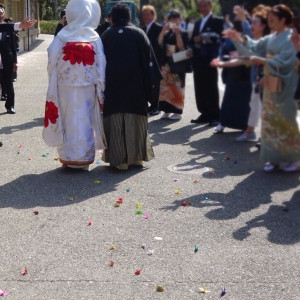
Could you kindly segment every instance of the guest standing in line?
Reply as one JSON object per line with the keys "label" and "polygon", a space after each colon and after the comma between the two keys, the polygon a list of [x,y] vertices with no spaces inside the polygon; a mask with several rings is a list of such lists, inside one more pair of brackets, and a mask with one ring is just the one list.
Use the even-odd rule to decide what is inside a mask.
{"label": "guest standing in line", "polygon": [[48,66],[49,84],[48,88],[44,122],[43,139],[48,146],[57,147],[60,162],[65,166],[72,168],[88,169],[89,165],[94,161],[96,149],[105,149],[105,139],[99,103],[103,103],[103,95],[105,83],[105,71],[106,61],[101,40],[95,29],[99,23],[101,14],[100,5],[96,0],[69,0],[66,9],[66,16],[68,24],[61,29],[48,48]]}
{"label": "guest standing in line", "polygon": [[67,23],[65,9],[61,11],[60,15],[60,19],[59,24],[58,22],[54,35],[55,37],[61,29],[65,26],[67,25]]}
{"label": "guest standing in line", "polygon": [[219,55],[221,38],[221,34],[223,30],[223,18],[215,17],[212,13],[212,0],[200,0],[198,3],[198,11],[202,14],[202,18],[195,23],[194,29],[191,40],[190,45],[193,57],[192,59],[193,65],[194,85],[197,108],[201,114],[198,118],[191,120],[191,123],[209,123],[210,126],[214,126],[218,125],[220,108],[219,109],[218,75],[217,69],[210,65],[211,61]]}
{"label": "guest standing in line", "polygon": [[[17,70],[17,60],[16,39],[14,31],[9,32],[4,32],[0,33],[0,79],[2,90],[3,95],[7,94],[5,100],[4,98],[5,103],[5,107],[8,114],[15,114],[16,112],[14,107],[15,103],[15,96],[13,82],[13,75]],[[0,3],[0,23],[2,23],[5,17],[5,8],[4,4]]]}
{"label": "guest standing in line", "polygon": [[112,26],[102,34],[102,40],[107,61],[105,97],[103,113],[104,117],[104,127],[108,148],[104,151],[103,160],[112,166],[122,170],[126,170],[130,167],[136,166],[141,167],[144,161],[148,161],[154,158],[153,150],[150,143],[148,132],[148,121],[147,112],[148,102],[152,96],[152,87],[151,46],[148,38],[143,30],[136,27],[130,23],[130,11],[128,6],[120,3],[115,5],[111,10],[112,22]]}
{"label": "guest standing in line", "polygon": [[158,41],[164,53],[164,62],[162,68],[163,79],[161,79],[159,101],[159,110],[163,111],[164,113],[161,118],[163,119],[180,120],[183,111],[184,103],[185,71],[181,72],[172,69],[173,62],[172,59],[172,55],[177,52],[185,50],[188,43],[188,35],[186,31],[182,30],[181,25],[181,16],[178,10],[173,10],[168,13],[168,21],[159,35]]}
{"label": "guest standing in line", "polygon": [[[230,68],[223,68],[222,73],[222,78],[225,85],[225,90],[220,113],[220,122],[215,129],[215,133],[222,133],[225,127],[242,130],[246,130],[250,109],[249,105],[252,87],[250,81],[250,68],[244,65],[236,66]],[[233,43],[230,39],[226,39],[222,46],[221,55],[221,61],[225,61],[225,62],[238,57],[238,53]],[[239,28],[241,34],[241,21],[234,21],[234,27]]]}
{"label": "guest standing in line", "polygon": [[[264,168],[264,172],[271,172],[278,169],[282,169],[287,172],[292,172],[300,170],[300,135],[298,125],[296,120],[297,112],[294,97],[297,85],[296,62],[296,52],[291,39],[291,29],[293,14],[290,8],[282,4],[272,6],[272,8],[268,15],[268,24],[271,30],[272,34],[255,41],[247,37],[243,38],[235,32],[230,30],[225,33],[226,37],[233,38],[241,56],[245,54],[249,55],[249,49],[256,53],[264,48],[268,56],[264,57],[252,55],[249,60],[253,64],[264,65],[264,70],[263,112],[262,114],[261,153],[261,158],[266,164]],[[280,78],[281,84],[277,84],[272,76],[276,76]],[[267,84],[272,82],[273,84]]]}
{"label": "guest standing in line", "polygon": [[[160,69],[161,68],[163,61],[162,55],[163,56],[161,48],[158,43],[158,39],[159,35],[162,30],[162,26],[156,22],[156,12],[155,8],[151,5],[146,5],[142,7],[142,17],[144,25],[142,28],[147,35],[149,39],[154,52],[157,63]],[[150,116],[159,115],[158,105],[159,97],[160,83],[160,79],[158,76],[158,80],[154,80],[153,91],[153,96],[150,101],[150,107],[148,108],[148,112]]]}

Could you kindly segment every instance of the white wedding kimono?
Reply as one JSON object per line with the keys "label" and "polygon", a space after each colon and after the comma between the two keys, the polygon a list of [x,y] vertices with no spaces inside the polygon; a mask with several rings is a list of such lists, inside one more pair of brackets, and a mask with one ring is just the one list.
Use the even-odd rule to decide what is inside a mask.
{"label": "white wedding kimono", "polygon": [[[105,73],[106,61],[101,40],[99,37],[95,37],[91,40],[87,40],[83,37],[78,36],[78,41],[72,25],[72,24],[58,34],[48,48],[48,68],[49,82],[46,105],[44,126],[43,133],[43,139],[48,146],[57,147],[59,158],[62,164],[67,165],[86,165],[90,164],[94,161],[96,149],[106,149],[106,144],[100,110],[100,103],[103,103],[103,95],[105,84]],[[66,53],[66,49],[70,49],[70,45],[75,49],[89,49],[87,54],[80,56],[81,51],[69,52]],[[80,8],[77,1],[71,0],[68,5],[74,4],[74,9],[78,9],[82,12],[84,8]],[[75,22],[78,28],[78,18]],[[85,22],[86,18],[85,16],[82,21]]]}

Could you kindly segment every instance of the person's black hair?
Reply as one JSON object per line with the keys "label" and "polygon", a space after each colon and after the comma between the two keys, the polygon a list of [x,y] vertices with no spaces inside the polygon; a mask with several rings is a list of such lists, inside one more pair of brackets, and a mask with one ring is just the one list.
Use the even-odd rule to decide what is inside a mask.
{"label": "person's black hair", "polygon": [[176,10],[171,10],[173,11],[168,12],[167,17],[168,20],[172,19],[181,18],[181,16],[180,12]]}
{"label": "person's black hair", "polygon": [[123,26],[130,22],[131,16],[129,7],[125,4],[117,3],[111,10],[111,17],[113,25],[122,26]]}
{"label": "person's black hair", "polygon": [[65,15],[66,14],[65,10],[66,9],[62,10],[60,14],[60,18],[63,18]]}

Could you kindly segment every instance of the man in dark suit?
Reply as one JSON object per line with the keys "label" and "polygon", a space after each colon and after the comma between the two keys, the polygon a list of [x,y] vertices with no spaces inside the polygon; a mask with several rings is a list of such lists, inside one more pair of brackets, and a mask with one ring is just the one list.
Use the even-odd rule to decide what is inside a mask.
{"label": "man in dark suit", "polygon": [[[149,39],[155,55],[159,67],[160,69],[163,63],[162,58],[162,50],[158,43],[158,37],[163,27],[155,21],[156,17],[156,12],[154,7],[150,5],[146,5],[142,7],[142,16],[144,24],[143,30],[145,31]],[[161,76],[154,76],[153,96],[150,103],[150,107],[148,109],[149,115],[159,115],[158,105],[160,86],[160,82]]]}
{"label": "man in dark suit", "polygon": [[191,123],[209,123],[210,126],[216,126],[218,123],[220,107],[219,106],[218,78],[218,73],[217,69],[210,66],[211,61],[219,55],[221,35],[223,28],[223,19],[212,15],[212,0],[200,0],[198,3],[198,11],[202,14],[202,18],[195,23],[190,45],[194,54],[192,60],[193,65],[194,85],[197,108],[201,114],[198,118],[191,120]]}
{"label": "man in dark suit", "polygon": [[[7,113],[11,114],[15,114],[14,103],[15,93],[14,95],[13,78],[13,74],[17,69],[17,56],[15,35],[13,31],[9,32],[4,32],[0,33],[0,80],[3,90],[5,90],[7,94],[7,98],[5,103],[5,107],[7,111]],[[0,3],[0,23],[2,23],[4,19],[5,15],[5,8],[4,4]]]}

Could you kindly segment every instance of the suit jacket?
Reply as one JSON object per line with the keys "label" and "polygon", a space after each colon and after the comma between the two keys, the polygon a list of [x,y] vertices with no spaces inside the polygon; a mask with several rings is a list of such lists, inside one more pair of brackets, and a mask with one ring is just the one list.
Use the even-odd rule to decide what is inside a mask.
{"label": "suit jacket", "polygon": [[1,23],[0,26],[0,32],[6,32],[4,31],[9,32],[14,31],[14,23]]}
{"label": "suit jacket", "polygon": [[10,32],[2,32],[2,38],[0,41],[0,53],[3,66],[3,69],[12,72],[13,66],[17,61],[16,41],[16,37],[14,32],[12,31]]}
{"label": "suit jacket", "polygon": [[[221,40],[221,34],[223,30],[223,19],[215,16],[211,15],[200,32],[200,26],[202,19],[198,20],[195,24],[193,32],[190,43],[190,46],[193,50],[193,55],[195,59],[201,59],[205,60],[210,61],[215,58],[219,55]],[[208,35],[210,40],[207,44],[204,39],[200,44],[194,44],[194,37],[200,34]]]}
{"label": "suit jacket", "polygon": [[[162,26],[156,22],[153,22],[148,32],[147,31],[147,35],[149,39],[155,55],[157,62],[159,66],[162,66],[163,62],[163,52],[158,42],[158,37],[162,29]],[[146,27],[143,27],[143,29],[146,33]]]}

